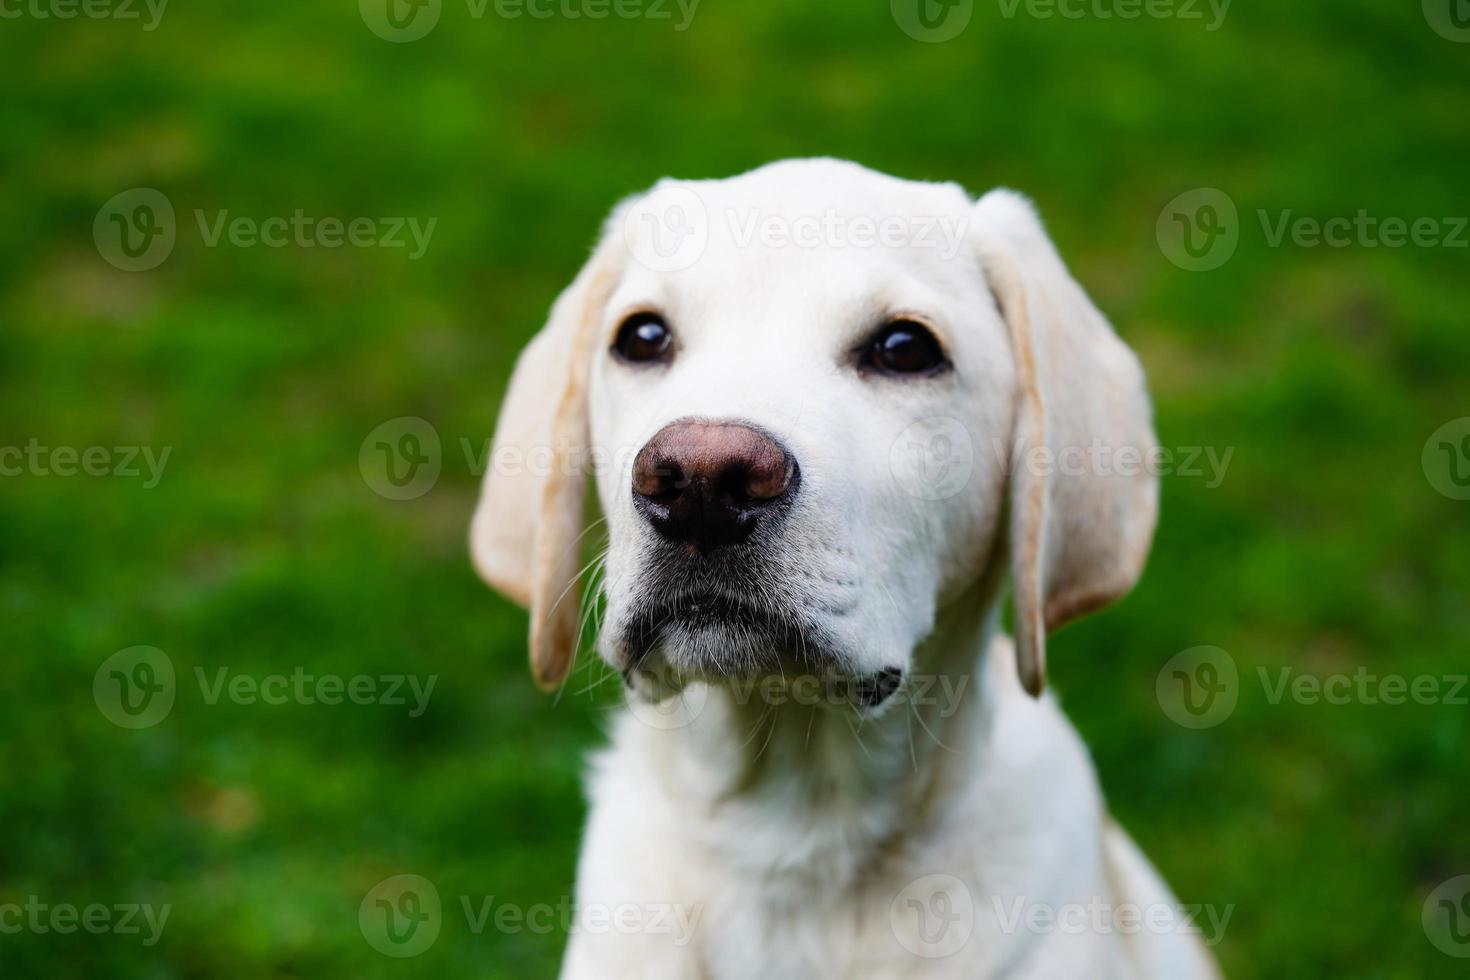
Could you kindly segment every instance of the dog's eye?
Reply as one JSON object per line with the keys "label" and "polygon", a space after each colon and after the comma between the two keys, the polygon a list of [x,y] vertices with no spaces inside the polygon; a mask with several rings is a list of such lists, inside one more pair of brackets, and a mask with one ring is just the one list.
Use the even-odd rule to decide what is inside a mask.
{"label": "dog's eye", "polygon": [[912,320],[896,320],[885,325],[870,341],[863,355],[863,366],[889,374],[929,374],[948,366],[948,362],[938,341],[926,327]]}
{"label": "dog's eye", "polygon": [[613,348],[617,355],[630,362],[648,362],[666,359],[672,346],[672,332],[660,316],[650,312],[634,313],[625,320],[619,329]]}

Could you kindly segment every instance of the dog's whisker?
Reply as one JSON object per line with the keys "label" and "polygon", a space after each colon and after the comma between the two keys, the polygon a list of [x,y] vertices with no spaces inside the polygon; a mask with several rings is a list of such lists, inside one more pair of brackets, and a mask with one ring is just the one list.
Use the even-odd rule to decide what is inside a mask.
{"label": "dog's whisker", "polygon": [[770,744],[776,727],[779,720],[773,717],[771,722],[767,729],[767,732],[765,740],[752,761],[753,764],[759,761]]}
{"label": "dog's whisker", "polygon": [[[575,575],[552,606],[553,611],[581,579],[590,571],[580,596],[581,602],[577,635],[571,649],[571,653],[574,663],[582,649],[582,641],[587,621],[588,609],[587,595],[589,589],[597,580],[597,570],[605,564],[610,550],[605,546]],[[553,701],[553,707],[558,706],[566,684],[565,678],[558,686]]]}
{"label": "dog's whisker", "polygon": [[954,750],[937,737],[929,727],[920,713],[915,710],[913,715],[919,722],[921,726],[935,744],[946,751],[950,752],[954,752]]}
{"label": "dog's whisker", "polygon": [[893,608],[895,615],[899,615],[900,611],[899,607],[883,579],[881,577],[877,577],[874,579],[883,590]]}
{"label": "dog's whisker", "polygon": [[774,706],[768,705],[757,719],[750,732],[740,746],[743,750],[755,736],[766,719],[774,710]]}
{"label": "dog's whisker", "polygon": [[578,583],[584,574],[597,563],[598,559],[595,557],[581,568],[570,580],[549,609],[547,614],[548,618],[558,608],[560,604]]}
{"label": "dog's whisker", "polygon": [[909,702],[906,727],[908,744],[913,773],[917,776],[918,770],[918,765],[912,731],[912,725],[913,717],[917,710],[913,704]]}
{"label": "dog's whisker", "polygon": [[857,730],[852,726],[851,722],[844,718],[844,722],[859,747],[867,758],[871,761],[872,757],[862,740]]}

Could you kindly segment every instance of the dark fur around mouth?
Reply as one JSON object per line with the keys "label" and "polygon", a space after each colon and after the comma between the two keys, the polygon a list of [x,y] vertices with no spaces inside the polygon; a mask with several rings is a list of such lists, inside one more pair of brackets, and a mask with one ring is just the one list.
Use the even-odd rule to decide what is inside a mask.
{"label": "dark fur around mouth", "polygon": [[757,675],[788,670],[821,671],[840,667],[845,659],[825,631],[798,604],[800,600],[784,576],[772,568],[760,534],[747,545],[696,558],[673,548],[657,548],[649,555],[646,584],[640,604],[629,620],[622,637],[627,669],[638,669],[656,650],[663,653],[669,666],[683,674],[713,678]]}
{"label": "dark fur around mouth", "polygon": [[775,672],[788,666],[809,671],[833,667],[839,660],[824,632],[796,611],[775,608],[724,592],[684,590],[652,596],[631,619],[625,634],[629,668],[636,668],[661,647],[671,666],[690,673],[714,677],[737,676]]}

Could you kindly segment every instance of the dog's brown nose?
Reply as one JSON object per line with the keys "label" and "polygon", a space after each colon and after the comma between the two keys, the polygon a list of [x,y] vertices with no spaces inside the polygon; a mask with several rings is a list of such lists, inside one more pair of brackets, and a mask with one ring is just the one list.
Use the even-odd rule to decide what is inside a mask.
{"label": "dog's brown nose", "polygon": [[680,421],[664,427],[640,451],[634,462],[632,481],[633,499],[635,506],[663,538],[705,553],[746,540],[761,522],[788,505],[800,480],[796,460],[775,439],[751,426],[736,422]]}

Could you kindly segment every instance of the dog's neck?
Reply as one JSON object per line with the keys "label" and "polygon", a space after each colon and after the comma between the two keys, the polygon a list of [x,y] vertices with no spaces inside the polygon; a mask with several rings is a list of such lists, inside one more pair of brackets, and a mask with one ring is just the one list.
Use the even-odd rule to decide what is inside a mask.
{"label": "dog's neck", "polygon": [[927,821],[939,819],[975,767],[992,719],[988,651],[997,622],[992,603],[978,604],[972,596],[941,611],[935,629],[915,653],[913,668],[887,702],[869,714],[800,696],[800,688],[766,687],[711,686],[694,723],[663,741],[672,761],[673,791],[700,806],[709,844],[727,861],[760,874],[790,872],[831,885],[852,877],[909,833],[923,834]]}

